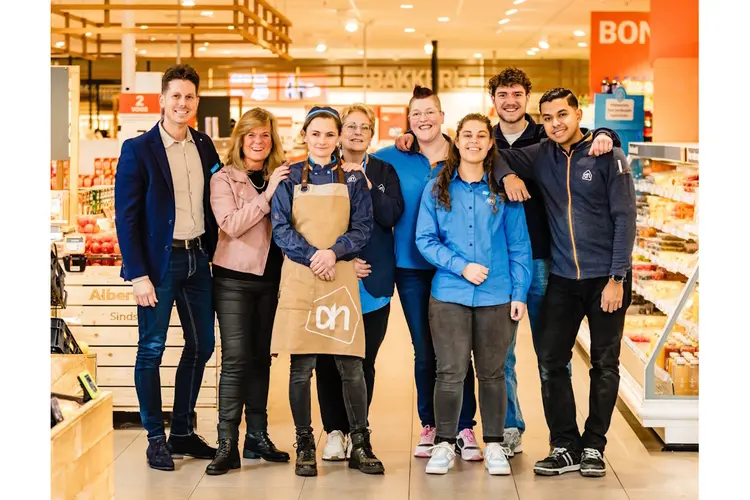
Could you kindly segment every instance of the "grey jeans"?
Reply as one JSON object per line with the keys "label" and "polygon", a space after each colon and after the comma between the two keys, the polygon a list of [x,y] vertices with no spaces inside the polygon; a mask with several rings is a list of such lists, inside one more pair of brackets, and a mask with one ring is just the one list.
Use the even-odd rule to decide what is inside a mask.
{"label": "grey jeans", "polygon": [[434,401],[437,435],[441,441],[454,441],[458,431],[458,422],[462,402],[464,381],[473,350],[476,372],[479,388],[479,402],[483,431],[484,443],[502,441],[507,403],[506,385],[504,367],[509,347],[513,338],[515,326],[510,317],[510,304],[484,307],[469,307],[455,303],[441,302],[430,296],[429,313],[430,326],[437,363],[437,376],[434,395]]}
{"label": "grey jeans", "polygon": [[[367,427],[367,391],[365,383],[362,359],[351,356],[335,355],[334,360],[340,376],[346,411],[351,431],[362,430]],[[289,390],[290,404],[297,433],[312,432],[311,421],[311,378],[317,362],[317,354],[307,354],[303,355],[291,355]]]}

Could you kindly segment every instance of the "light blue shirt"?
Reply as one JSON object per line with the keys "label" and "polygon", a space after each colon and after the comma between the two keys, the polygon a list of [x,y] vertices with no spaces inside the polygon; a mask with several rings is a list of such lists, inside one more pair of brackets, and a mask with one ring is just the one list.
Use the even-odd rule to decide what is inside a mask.
{"label": "light blue shirt", "polygon": [[[525,302],[531,282],[532,252],[523,206],[519,203],[503,202],[498,194],[493,200],[490,192],[486,174],[480,182],[467,183],[456,173],[450,183],[451,211],[446,211],[432,193],[435,180],[429,182],[423,191],[416,229],[416,245],[426,260],[438,268],[432,282],[432,296],[439,301],[461,304],[470,307],[494,306],[516,301]],[[468,263],[476,263],[489,268],[488,278],[477,287],[461,275]]]}
{"label": "light blue shirt", "polygon": [[372,296],[365,288],[362,280],[358,280],[359,284],[360,299],[362,310],[362,314],[366,314],[370,312],[376,311],[386,306],[391,301],[391,297],[381,297],[377,298]]}

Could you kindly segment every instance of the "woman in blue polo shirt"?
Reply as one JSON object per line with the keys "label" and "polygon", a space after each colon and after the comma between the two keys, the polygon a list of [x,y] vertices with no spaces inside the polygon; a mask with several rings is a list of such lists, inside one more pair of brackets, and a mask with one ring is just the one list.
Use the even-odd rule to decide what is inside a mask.
{"label": "woman in blue polo shirt", "polygon": [[[417,393],[417,410],[423,429],[414,453],[416,457],[429,457],[435,438],[435,420],[433,398],[436,376],[436,363],[428,318],[430,289],[435,267],[423,258],[415,243],[415,231],[422,192],[429,181],[434,179],[448,156],[452,141],[440,132],[444,117],[439,98],[429,89],[416,86],[409,104],[409,125],[416,138],[409,152],[401,152],[394,145],[382,149],[373,155],[394,166],[398,175],[404,200],[403,214],[394,228],[396,263],[395,282],[415,351],[415,378]],[[470,362],[465,382],[457,445],[464,460],[482,460],[482,454],[473,433],[476,404],[474,385],[474,373]]]}
{"label": "woman in blue polo shirt", "polygon": [[510,467],[502,444],[507,400],[504,366],[516,322],[522,319],[531,278],[532,252],[522,204],[508,202],[497,191],[492,172],[492,128],[488,118],[480,114],[469,114],[459,122],[456,139],[444,168],[424,189],[416,229],[416,245],[425,259],[438,268],[432,283],[429,311],[432,339],[437,361],[437,377],[434,396],[437,433],[436,444],[426,468],[427,473],[444,474],[453,467],[459,416],[467,368],[473,352],[479,384],[480,408],[485,445],[485,466],[491,475],[510,475]]}

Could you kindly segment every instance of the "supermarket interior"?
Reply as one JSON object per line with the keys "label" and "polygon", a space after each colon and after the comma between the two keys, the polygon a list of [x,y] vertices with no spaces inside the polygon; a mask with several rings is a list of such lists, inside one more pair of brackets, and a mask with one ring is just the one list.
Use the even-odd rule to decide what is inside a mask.
{"label": "supermarket interior", "polygon": [[[741,426],[747,421],[743,403],[745,327],[741,260],[727,256],[750,243],[738,228],[749,175],[734,151],[744,140],[728,121],[742,121],[741,64],[717,38],[742,35],[742,10],[733,10],[696,0],[191,0],[54,0],[26,6],[38,44],[13,60],[31,75],[27,92],[15,82],[5,95],[36,94],[35,101],[8,98],[7,135],[20,153],[8,163],[34,166],[30,180],[3,183],[6,218],[23,243],[6,246],[9,297],[34,297],[3,312],[12,327],[35,339],[2,373],[33,385],[21,388],[21,405],[36,408],[1,416],[24,463],[36,462],[48,437],[40,433],[44,386],[52,393],[49,474],[40,465],[8,478],[9,498],[97,499],[310,499],[314,498],[421,499],[467,498],[629,500],[743,498],[732,463],[744,463]],[[469,383],[445,380],[464,330],[447,333],[458,316],[439,318],[438,286],[450,279],[477,290],[498,271],[491,267],[475,282],[451,232],[438,227],[436,239],[467,266],[455,271],[432,261],[421,243],[429,178],[456,161],[451,186],[464,185],[465,143],[484,137],[495,159],[494,174],[476,182],[494,182],[500,157],[519,173],[497,181],[491,195],[521,177],[532,186],[524,213],[539,195],[548,246],[538,258],[533,225],[528,221],[525,286],[517,276],[521,256],[502,250],[511,261],[489,296],[515,279],[512,312],[519,303],[526,315],[514,326],[502,383],[509,401],[494,405],[484,355],[473,350],[472,395],[464,391],[459,421],[445,416],[447,393]],[[306,242],[340,221],[315,222],[291,202],[322,211],[306,192],[327,193],[306,176],[321,166],[310,127],[334,116],[342,142],[336,142],[331,173],[343,164],[349,230],[326,251]],[[626,274],[581,275],[590,253],[609,247],[614,265],[621,215],[589,212],[609,240],[581,250],[596,229],[574,229],[601,191],[613,207],[614,184],[624,177],[632,200],[632,245]],[[548,367],[553,356],[542,335],[561,331],[548,290],[598,281],[596,313],[582,313],[566,374]],[[349,333],[349,308],[345,315],[347,341],[323,333],[319,301],[344,289],[354,307],[355,333]],[[300,387],[301,361],[312,353],[329,355],[346,428],[333,433],[321,355]],[[46,299],[39,293],[45,244],[51,250],[51,353],[47,359],[45,336],[31,333],[46,326]],[[299,313],[308,337],[333,350],[276,349]],[[372,239],[354,246],[357,185],[366,189]],[[392,187],[370,165],[396,176],[401,216],[388,225],[377,215]],[[561,159],[550,164],[535,156],[536,177],[525,178],[511,160],[550,146]],[[565,144],[552,131],[567,118],[544,111],[560,100],[573,109],[576,134]],[[557,228],[565,226],[578,275],[561,277]],[[274,150],[302,171],[302,182],[268,172]],[[462,134],[464,116],[485,115],[493,127],[477,139]],[[303,307],[303,273],[332,292]],[[496,309],[473,302],[467,328],[481,350],[479,311]],[[620,152],[628,160],[604,182],[595,168]],[[589,142],[607,146],[600,157],[575,159],[574,150]],[[407,243],[426,266],[409,268],[399,248]],[[610,287],[623,291],[627,295],[608,314],[604,304]],[[267,148],[259,178],[249,166],[260,142]],[[177,292],[178,255],[190,255],[190,269]],[[543,289],[535,291],[532,263],[546,262]],[[426,140],[434,113],[442,118],[430,141],[446,140],[440,152]],[[495,406],[506,415],[502,438],[493,438]],[[560,187],[550,188],[540,169],[559,169]],[[390,279],[390,293],[373,294],[378,272]],[[601,340],[613,330],[609,317],[625,320],[612,345]],[[473,432],[463,425],[467,398],[474,400]],[[567,195],[561,221],[553,221],[557,192]],[[560,423],[576,415],[575,446]],[[228,290],[255,290],[229,308]],[[205,260],[207,294],[193,290]],[[414,277],[428,275],[422,308]],[[335,302],[326,312],[332,333],[340,313]],[[251,129],[248,112],[257,107],[267,111]],[[366,145],[356,160],[346,160],[356,140]],[[304,242],[304,252],[290,243],[282,228]],[[374,274],[358,274],[367,254]],[[231,266],[255,258],[251,272]],[[241,359],[251,342],[263,352]],[[459,239],[477,242],[470,224]],[[376,364],[369,335],[379,335]],[[568,89],[565,100],[549,95],[555,88]],[[570,383],[572,407],[560,406]],[[431,88],[432,97],[417,96],[416,86]],[[49,195],[41,186],[49,162]],[[533,309],[531,294],[538,294],[542,312]],[[458,422],[458,436],[440,433]],[[448,350],[436,340],[453,334]],[[420,335],[429,343],[426,367]],[[614,351],[617,363],[603,367]]]}

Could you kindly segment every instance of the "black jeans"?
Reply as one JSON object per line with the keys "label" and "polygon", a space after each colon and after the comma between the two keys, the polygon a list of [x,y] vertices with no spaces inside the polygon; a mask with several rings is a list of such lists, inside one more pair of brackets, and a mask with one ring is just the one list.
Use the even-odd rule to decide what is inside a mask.
{"label": "black jeans", "polygon": [[[535,349],[538,357],[545,417],[550,431],[551,445],[571,449],[593,448],[603,452],[606,445],[606,434],[609,428],[618,393],[619,383],[619,358],[626,311],[631,302],[632,279],[629,273],[624,284],[623,306],[613,313],[606,313],[601,308],[601,299],[603,290],[609,281],[609,277],[575,280],[550,275],[548,286],[542,309],[541,326],[533,336]],[[582,437],[576,421],[576,408],[572,385],[567,366],[572,357],[572,352],[581,322],[584,317],[588,318],[591,340],[591,356],[589,412]]]}
{"label": "black jeans", "polygon": [[[318,355],[316,370],[316,381],[320,411],[325,432],[329,433],[338,430],[344,432],[349,428],[349,422],[343,395],[341,379],[333,355]],[[390,309],[390,303],[383,308],[364,314],[363,319],[366,347],[365,357],[362,363],[367,394],[367,404],[368,412],[373,396],[376,358],[386,333]]]}
{"label": "black jeans", "polygon": [[[367,392],[364,377],[361,358],[350,356],[334,355],[334,361],[341,377],[343,398],[348,419],[350,432],[365,429],[367,425]],[[312,373],[316,366],[318,354],[305,354],[301,355],[291,355],[291,360],[289,388],[289,399],[297,434],[312,432],[311,421],[311,381]]]}
{"label": "black jeans", "polygon": [[278,285],[274,283],[247,281],[216,277],[214,281],[214,298],[222,343],[222,362],[219,389],[219,411],[218,438],[239,439],[239,426],[244,406],[247,432],[267,431],[267,407],[271,361],[270,348],[273,324],[277,303]]}
{"label": "black jeans", "polygon": [[464,391],[464,382],[473,351],[479,388],[479,404],[485,442],[502,442],[507,405],[507,394],[504,368],[509,348],[515,334],[515,326],[510,317],[510,304],[484,307],[469,307],[459,304],[440,301],[430,296],[429,314],[432,339],[437,360],[437,375],[434,396],[437,435],[440,440],[453,442],[458,432],[458,425]]}

